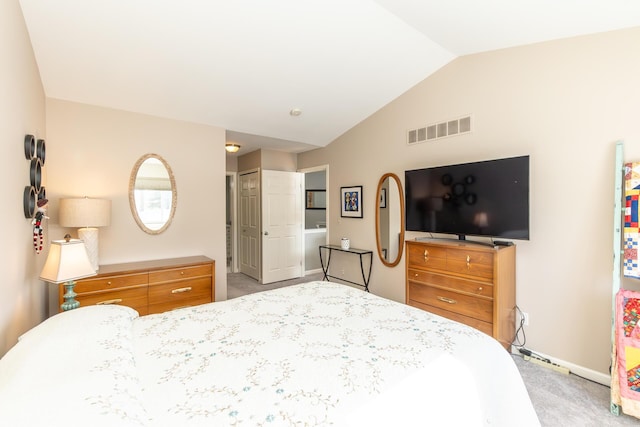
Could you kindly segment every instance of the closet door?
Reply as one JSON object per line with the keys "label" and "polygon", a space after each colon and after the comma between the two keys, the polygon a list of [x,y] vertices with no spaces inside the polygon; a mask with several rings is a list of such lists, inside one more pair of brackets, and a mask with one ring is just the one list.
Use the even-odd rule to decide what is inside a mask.
{"label": "closet door", "polygon": [[261,279],[260,274],[260,256],[261,250],[260,227],[260,176],[258,171],[252,172],[240,175],[239,213],[239,232],[240,236],[239,249],[239,264],[240,272],[245,274],[259,281]]}

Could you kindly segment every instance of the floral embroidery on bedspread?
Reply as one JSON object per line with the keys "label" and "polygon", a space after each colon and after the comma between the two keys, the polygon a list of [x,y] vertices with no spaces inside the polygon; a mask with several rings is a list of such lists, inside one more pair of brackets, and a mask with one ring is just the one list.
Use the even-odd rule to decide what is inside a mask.
{"label": "floral embroidery on bedspread", "polygon": [[329,282],[313,282],[227,301],[136,319],[134,331],[137,338],[137,356],[145,391],[146,408],[155,408],[155,419],[167,417],[167,426],[187,418],[190,424],[229,425],[332,425],[341,414],[358,404],[361,399],[378,394],[414,371],[422,368],[441,352],[454,353],[459,341],[479,339],[484,334],[425,312],[368,294],[360,290]]}
{"label": "floral embroidery on bedspread", "polygon": [[90,372],[101,374],[112,380],[110,388],[104,389],[99,393],[90,395],[85,398],[87,402],[99,408],[101,413],[115,416],[120,419],[135,423],[144,426],[148,420],[141,401],[141,389],[138,379],[133,349],[131,330],[131,322],[135,316],[129,316],[117,313],[108,316],[98,325],[103,332],[107,330],[113,332],[104,334],[109,337],[96,342],[101,349],[101,358],[96,358],[97,363]]}

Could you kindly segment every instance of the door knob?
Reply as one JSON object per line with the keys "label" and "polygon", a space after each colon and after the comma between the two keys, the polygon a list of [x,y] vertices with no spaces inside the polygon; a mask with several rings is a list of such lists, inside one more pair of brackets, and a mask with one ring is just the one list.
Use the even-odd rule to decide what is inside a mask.
{"label": "door knob", "polygon": [[268,231],[265,231],[264,234],[265,236],[269,235]]}

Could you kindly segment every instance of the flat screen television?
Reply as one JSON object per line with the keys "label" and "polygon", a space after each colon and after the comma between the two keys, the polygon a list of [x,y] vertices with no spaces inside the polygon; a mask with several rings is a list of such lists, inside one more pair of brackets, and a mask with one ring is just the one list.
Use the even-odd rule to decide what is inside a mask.
{"label": "flat screen television", "polygon": [[462,240],[466,235],[529,240],[529,156],[507,158],[460,164],[456,164],[405,171],[406,229],[410,231],[450,234],[455,234]]}

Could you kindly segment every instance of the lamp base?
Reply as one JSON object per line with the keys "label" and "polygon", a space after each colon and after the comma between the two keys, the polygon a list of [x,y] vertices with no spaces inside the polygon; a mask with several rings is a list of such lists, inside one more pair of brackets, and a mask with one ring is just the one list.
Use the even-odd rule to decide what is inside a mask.
{"label": "lamp base", "polygon": [[74,298],[78,295],[74,291],[75,281],[69,281],[64,284],[66,293],[63,295],[64,301],[60,306],[63,311],[66,311],[78,308],[81,304]]}
{"label": "lamp base", "polygon": [[91,264],[94,270],[97,271],[99,267],[99,252],[98,248],[99,236],[99,229],[94,227],[88,228],[78,228],[78,238],[84,242],[88,257]]}

